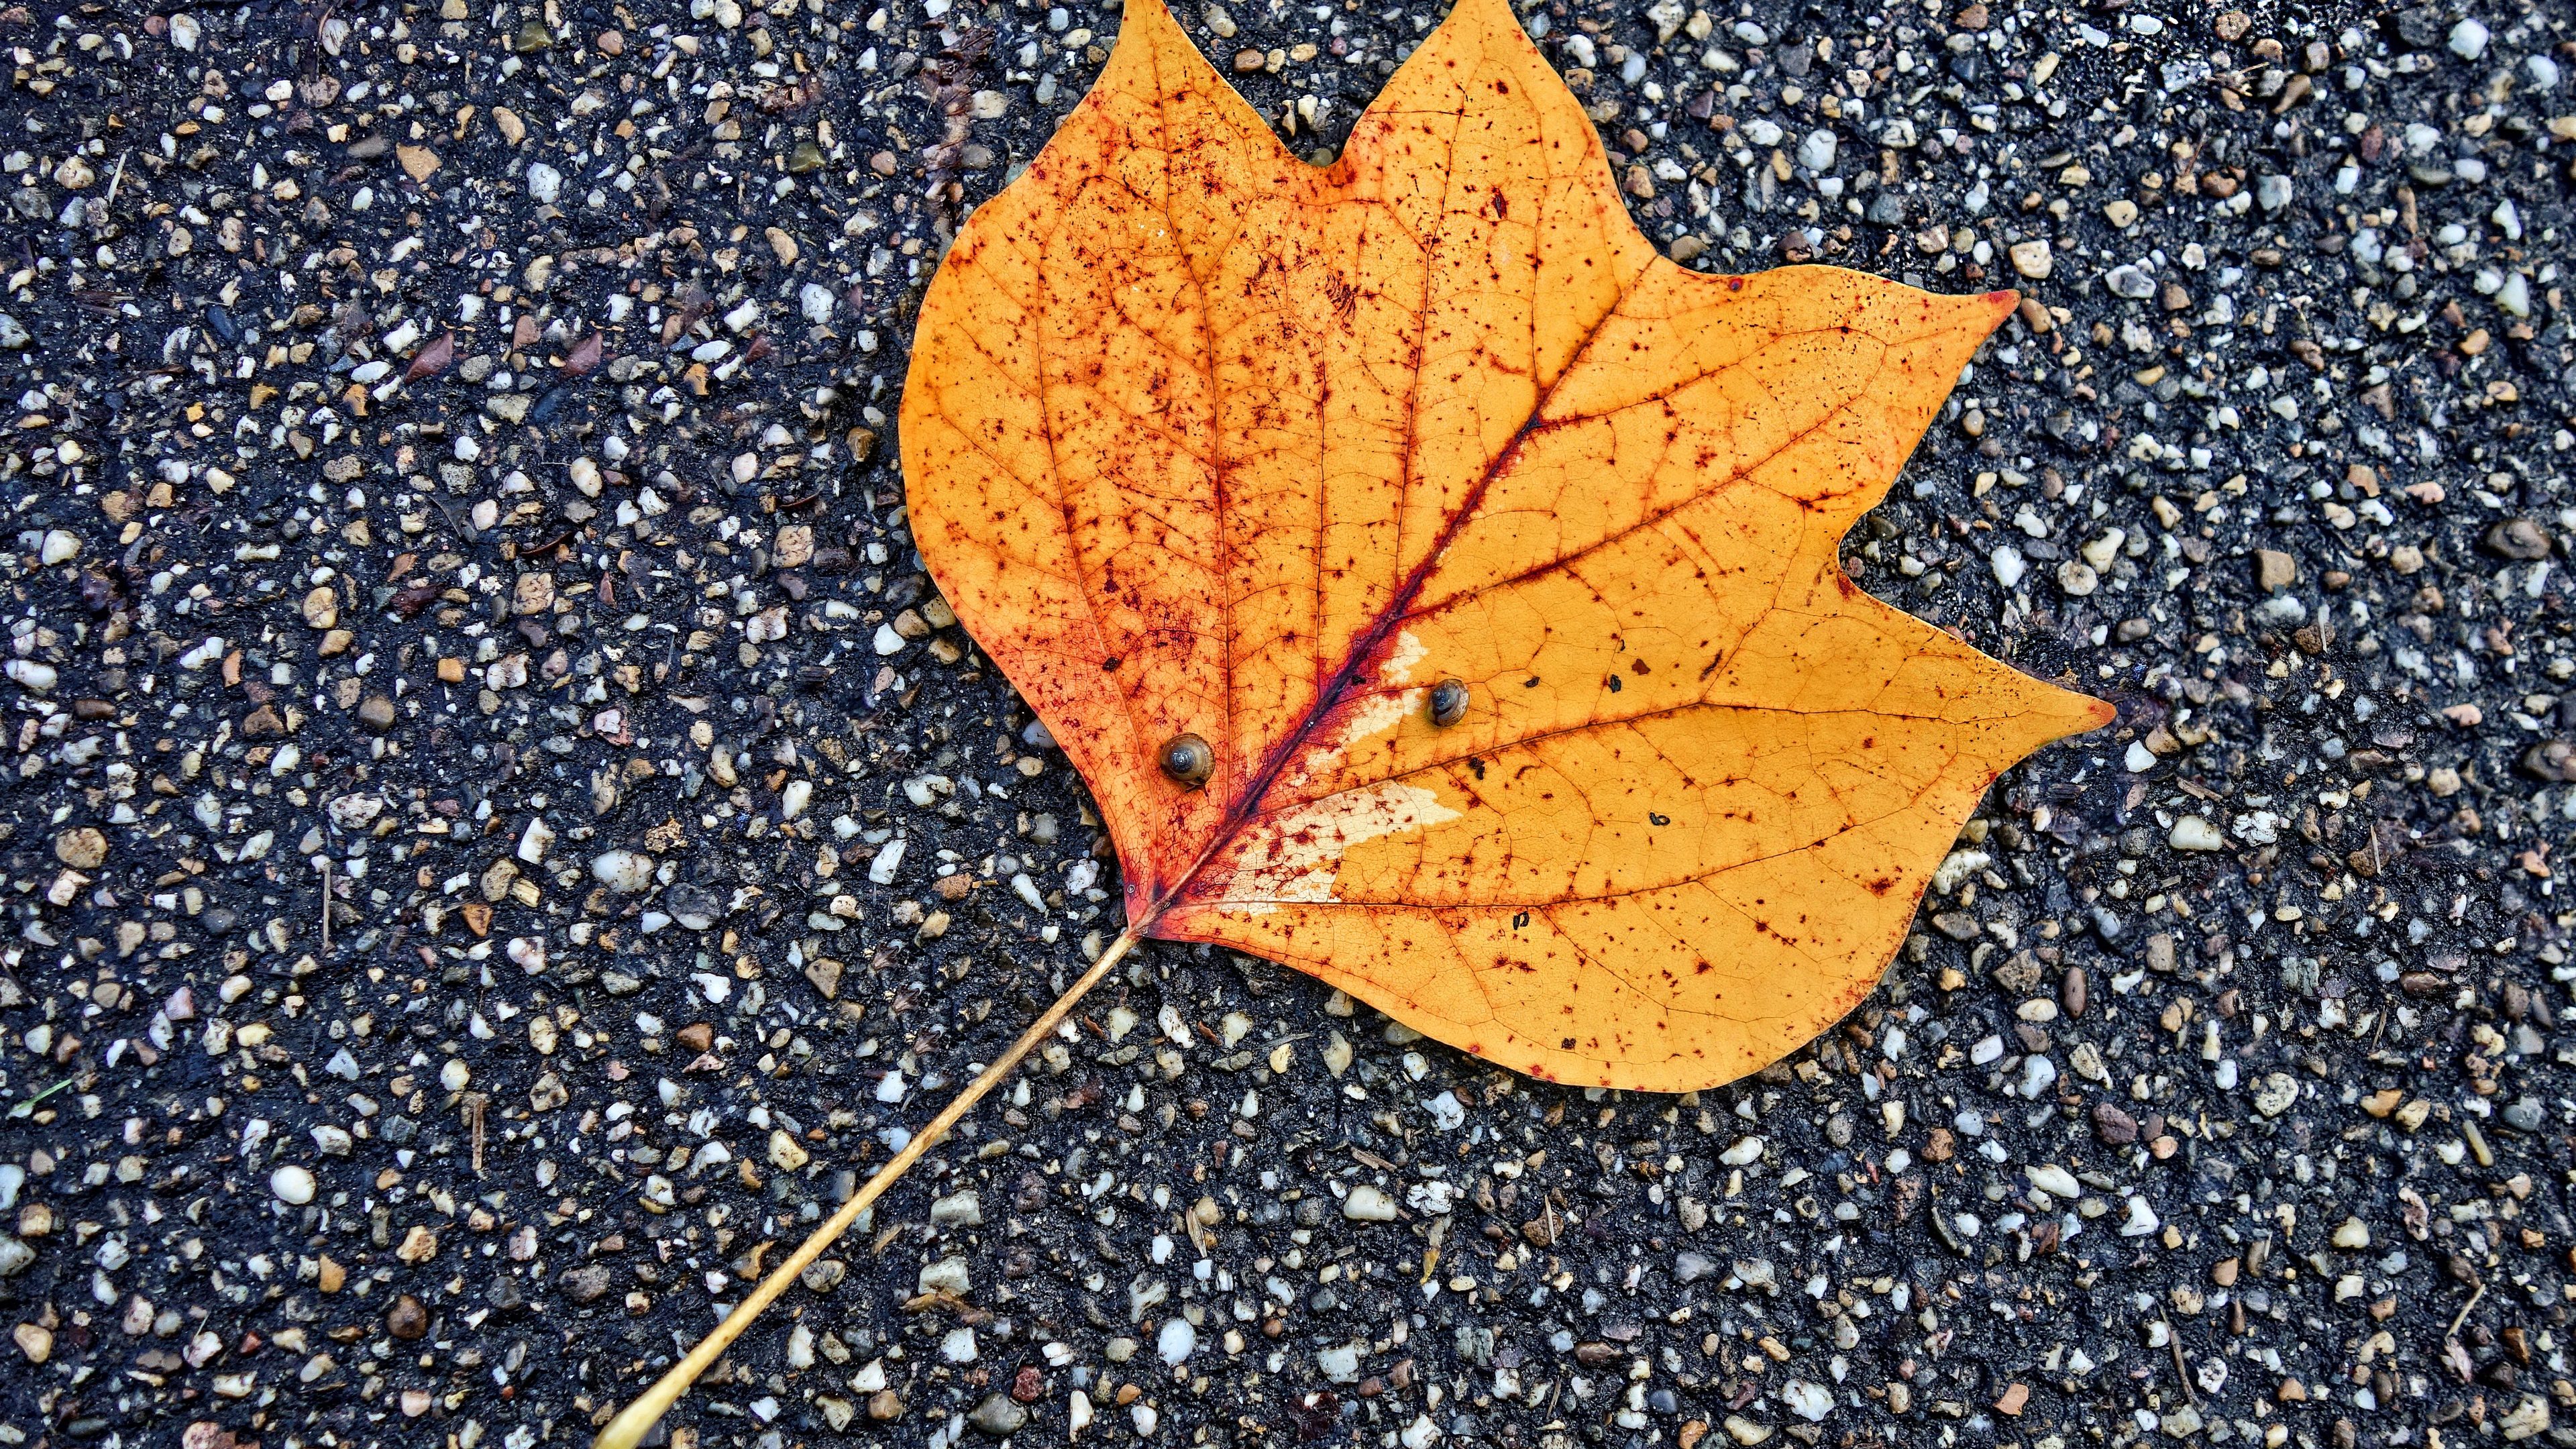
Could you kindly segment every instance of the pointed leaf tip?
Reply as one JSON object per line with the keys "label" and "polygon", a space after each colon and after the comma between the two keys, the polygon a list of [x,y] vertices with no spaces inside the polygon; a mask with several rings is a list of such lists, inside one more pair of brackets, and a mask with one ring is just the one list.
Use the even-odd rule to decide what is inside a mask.
{"label": "pointed leaf tip", "polygon": [[2115,704],[2067,686],[2050,684],[2042,686],[2045,691],[2043,706],[2032,713],[2045,730],[2042,741],[2070,738],[2090,733],[2116,722],[2119,712]]}

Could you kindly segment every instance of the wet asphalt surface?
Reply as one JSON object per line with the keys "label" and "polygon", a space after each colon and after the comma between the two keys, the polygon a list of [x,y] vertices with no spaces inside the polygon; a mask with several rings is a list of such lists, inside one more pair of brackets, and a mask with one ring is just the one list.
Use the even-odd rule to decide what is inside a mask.
{"label": "wet asphalt surface", "polygon": [[[1848,555],[1865,586],[2010,660],[2115,700],[2121,723],[2007,774],[1965,833],[1882,989],[1841,1028],[1755,1080],[1677,1100],[1551,1088],[1416,1041],[1283,969],[1199,948],[1144,949],[1057,1044],[901,1187],[665,1421],[671,1444],[1086,1442],[1509,1446],[2209,1443],[2424,1445],[2569,1437],[2570,927],[2553,879],[2576,809],[2567,577],[2576,374],[2560,273],[2576,128],[2566,8],[1596,6],[1549,0],[1523,10],[1596,119],[1641,226],[1676,257],[1714,271],[1822,259],[1941,289],[2027,292]],[[1078,782],[927,585],[904,527],[891,443],[912,309],[958,219],[1027,161],[1106,58],[1116,10],[1020,4],[306,2],[142,14],[109,5],[8,8],[0,363],[17,402],[5,440],[8,785],[0,790],[0,1444],[245,1445],[583,1443],[1115,933],[1115,878]],[[1299,149],[1328,152],[1435,10],[1350,4],[1184,12],[1212,58]]]}

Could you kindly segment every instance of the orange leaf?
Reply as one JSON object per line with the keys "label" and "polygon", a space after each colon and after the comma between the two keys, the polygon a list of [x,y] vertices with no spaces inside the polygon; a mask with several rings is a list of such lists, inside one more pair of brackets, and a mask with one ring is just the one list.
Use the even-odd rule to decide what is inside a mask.
{"label": "orange leaf", "polygon": [[2107,706],[2027,678],[1860,592],[1838,569],[1838,539],[1883,494],[1972,351],[2017,300],[2009,292],[1952,300],[1832,268],[1708,278],[1660,259],[1626,216],[1591,124],[1499,0],[1461,0],[1359,121],[1339,162],[1317,170],[1287,154],[1153,0],[1128,0],[1118,50],[1036,161],[962,229],[922,305],[902,410],[902,456],[916,541],[950,602],[1088,778],[1122,860],[1128,926],[1061,995],[596,1440],[628,1449],[788,1286],[1027,1056],[1142,937],[1217,942],[1294,964],[1439,1039],[1536,1076],[1636,1089],[1700,1089],[1757,1069],[1809,1039],[1870,990],[1954,831],[1998,772],[2047,740],[2107,722]]}
{"label": "orange leaf", "polygon": [[[1838,568],[1839,538],[1885,491],[1979,342],[2014,306],[2011,292],[1951,299],[1828,267],[1713,278],[1664,261],[1628,219],[1592,125],[1499,0],[1464,0],[1397,73],[1327,169],[1290,156],[1154,0],[1131,0],[1112,61],[1032,166],[965,226],[922,305],[902,417],[903,462],[918,545],[950,602],[1088,779],[1119,853],[1132,931],[1224,945],[1296,965],[1439,1040],[1541,1078],[1670,1092],[1730,1081],[1798,1047],[1865,996],[1906,931],[1930,872],[1995,774],[2046,741],[2107,722],[2107,706],[2023,676],[1858,590]],[[1172,778],[1157,758],[1181,735],[1205,741],[1205,784]],[[1464,686],[1464,714],[1437,722],[1442,682]]]}

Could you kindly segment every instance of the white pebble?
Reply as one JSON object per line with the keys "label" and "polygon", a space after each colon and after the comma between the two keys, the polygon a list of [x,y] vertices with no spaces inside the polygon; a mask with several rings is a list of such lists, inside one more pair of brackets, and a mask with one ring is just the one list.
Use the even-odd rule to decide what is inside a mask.
{"label": "white pebble", "polygon": [[310,1203],[316,1194],[317,1186],[313,1176],[307,1169],[289,1163],[274,1170],[270,1178],[270,1189],[274,1197],[287,1204],[300,1206]]}
{"label": "white pebble", "polygon": [[922,1266],[917,1275],[917,1292],[924,1294],[945,1292],[961,1297],[971,1291],[971,1268],[965,1257],[952,1255]]}
{"label": "white pebble", "polygon": [[620,893],[631,894],[645,890],[653,881],[653,864],[650,858],[640,853],[621,849],[613,849],[595,856],[591,864],[592,872],[599,882]]}
{"label": "white pebble", "polygon": [[2059,1074],[2054,1062],[2047,1056],[2035,1053],[2025,1058],[2020,1091],[2026,1099],[2036,1100],[2054,1084]]}
{"label": "white pebble", "polygon": [[2080,1195],[2080,1184],[2066,1168],[2049,1164],[2026,1167],[2025,1174],[2032,1186],[2055,1197],[2071,1201]]}
{"label": "white pebble", "polygon": [[2224,848],[2224,837],[2211,822],[2201,816],[2184,816],[2177,819],[2169,834],[2169,844],[2172,849],[2190,851],[2217,851]]}
{"label": "white pebble", "polygon": [[2160,1225],[2157,1215],[2143,1196],[2131,1196],[2126,1203],[2126,1217],[2118,1231],[2122,1237],[2143,1237],[2155,1232]]}
{"label": "white pebble", "polygon": [[1990,566],[1999,584],[2007,589],[2015,588],[2026,573],[2027,563],[2020,551],[2011,545],[1997,547],[1990,555]]}
{"label": "white pebble", "polygon": [[906,851],[907,841],[902,838],[897,838],[882,848],[869,864],[868,877],[873,884],[887,885],[892,883]]}
{"label": "white pebble", "polygon": [[1825,1418],[1835,1406],[1835,1399],[1831,1390],[1823,1385],[1800,1379],[1791,1379],[1782,1387],[1781,1397],[1784,1403],[1797,1416],[1810,1422],[1818,1422]]}
{"label": "white pebble", "polygon": [[1385,1192],[1371,1184],[1361,1184],[1351,1189],[1342,1206],[1343,1215],[1349,1220],[1379,1222],[1392,1221],[1397,1215],[1396,1202]]}
{"label": "white pebble", "polygon": [[1443,1131],[1454,1131],[1466,1121],[1466,1109],[1453,1092],[1445,1091],[1433,1098],[1425,1100],[1422,1105],[1432,1114],[1435,1127]]}

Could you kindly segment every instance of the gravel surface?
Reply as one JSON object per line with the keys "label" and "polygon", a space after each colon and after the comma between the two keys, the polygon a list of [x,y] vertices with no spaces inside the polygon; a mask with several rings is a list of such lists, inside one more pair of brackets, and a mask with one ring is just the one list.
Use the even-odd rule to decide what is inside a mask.
{"label": "gravel surface", "polygon": [[[1851,554],[1864,584],[1988,649],[2116,700],[2119,726],[2012,772],[1963,835],[1884,987],[1845,1025],[1757,1080],[1679,1100],[1553,1089],[1435,1048],[1285,970],[1205,949],[1150,948],[665,1421],[671,1445],[1042,1442],[1575,1446],[2250,1442],[2306,1448],[2576,1439],[2568,1353],[2575,1041],[2553,855],[2576,817],[2569,329],[2559,267],[2576,134],[2568,8],[1955,8],[1538,0],[1523,11],[1594,116],[1648,234],[1711,271],[1825,259],[1941,289],[2027,291]],[[576,1444],[673,1358],[1116,931],[1114,879],[1078,782],[928,586],[905,531],[889,436],[913,305],[961,215],[1025,163],[1106,58],[1116,7],[870,0],[267,0],[149,16],[108,4],[10,7],[0,368],[18,402],[0,456],[9,516],[0,855],[0,1445]],[[1300,150],[1328,153],[1434,10],[1271,3],[1186,13],[1210,55]]]}

